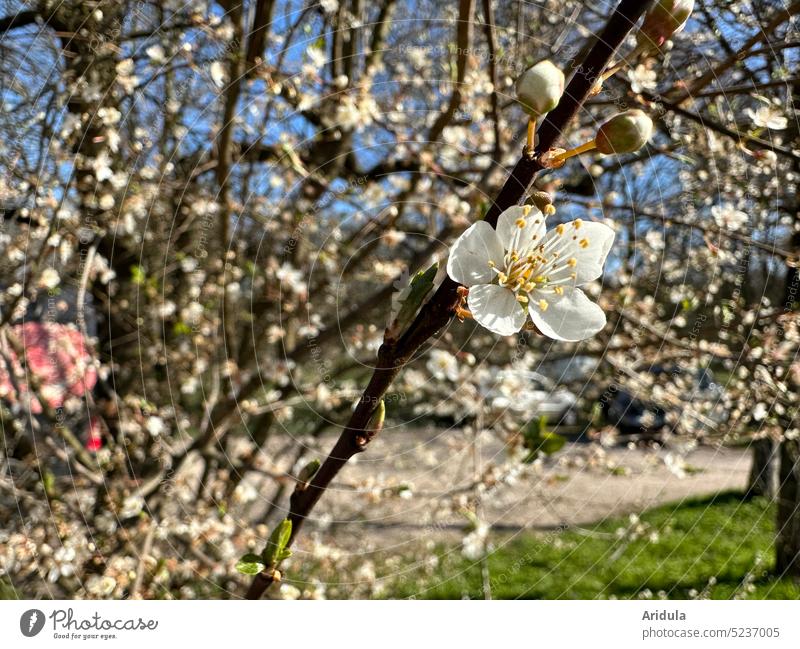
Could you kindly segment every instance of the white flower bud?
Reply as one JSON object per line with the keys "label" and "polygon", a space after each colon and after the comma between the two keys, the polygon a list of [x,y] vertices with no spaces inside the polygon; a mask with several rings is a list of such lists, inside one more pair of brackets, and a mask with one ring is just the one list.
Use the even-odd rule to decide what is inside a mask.
{"label": "white flower bud", "polygon": [[543,60],[525,71],[516,82],[516,91],[519,103],[528,114],[537,118],[553,110],[557,105],[563,93],[565,84],[564,74],[549,60]]}
{"label": "white flower bud", "polygon": [[647,143],[652,134],[653,124],[649,116],[639,109],[633,109],[616,115],[601,126],[595,139],[598,152],[605,154],[615,154],[630,153],[638,150]]}
{"label": "white flower bud", "polygon": [[639,45],[648,49],[658,49],[676,33],[680,32],[688,21],[694,6],[694,0],[659,0],[650,12],[646,15],[642,26],[637,34],[637,41]]}

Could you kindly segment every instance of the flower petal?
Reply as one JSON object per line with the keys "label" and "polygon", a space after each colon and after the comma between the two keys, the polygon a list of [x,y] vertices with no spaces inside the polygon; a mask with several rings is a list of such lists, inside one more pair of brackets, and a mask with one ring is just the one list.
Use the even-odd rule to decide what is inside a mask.
{"label": "flower petal", "polygon": [[[535,206],[515,206],[505,210],[498,218],[496,230],[499,238],[506,250],[514,249],[519,252],[526,251],[532,242],[541,243],[545,234],[545,217]],[[519,219],[525,220],[525,226],[521,229],[517,224]]]}
{"label": "flower petal", "polygon": [[479,221],[470,226],[455,242],[451,248],[447,264],[447,272],[451,279],[468,287],[491,282],[497,276],[489,265],[489,261],[494,262],[499,269],[503,264],[504,251],[496,232],[486,221]]}
{"label": "flower petal", "polygon": [[[557,228],[548,232],[544,242],[546,246],[554,237],[563,237],[564,241],[559,248],[560,252],[560,259],[568,259],[574,257],[578,264],[573,268],[562,267],[564,272],[576,272],[574,284],[579,285],[595,280],[602,275],[604,263],[613,243],[615,236],[614,230],[608,226],[599,222],[575,220],[564,224],[561,235]],[[558,279],[555,275],[550,279]]]}
{"label": "flower petal", "polygon": [[536,327],[545,335],[556,340],[569,341],[577,341],[586,339],[598,333],[606,325],[606,316],[602,309],[588,298],[581,289],[569,287],[564,287],[563,295],[549,294],[544,297],[547,303],[546,309],[542,309],[537,298],[542,294],[538,293],[532,294],[529,306],[529,312]]}
{"label": "flower petal", "polygon": [[517,301],[514,293],[509,289],[495,285],[478,285],[471,289],[468,296],[468,305],[475,320],[488,330],[503,336],[510,335],[519,331],[525,323],[527,315],[521,304]]}

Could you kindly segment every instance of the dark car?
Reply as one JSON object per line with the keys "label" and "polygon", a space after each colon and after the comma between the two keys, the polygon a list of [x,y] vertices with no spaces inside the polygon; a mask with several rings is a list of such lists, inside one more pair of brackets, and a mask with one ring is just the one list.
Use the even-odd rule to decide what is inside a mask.
{"label": "dark car", "polygon": [[[686,385],[686,398],[682,408],[672,404],[659,403],[643,398],[628,386],[622,386],[616,383],[610,384],[598,401],[606,424],[614,426],[621,435],[636,436],[643,438],[656,438],[672,432],[673,422],[682,419],[703,428],[710,428],[723,421],[727,415],[721,404],[723,393],[722,387],[716,382],[709,368],[690,373],[678,367],[654,366],[645,370],[653,375],[655,383],[666,384],[677,379],[683,380]],[[701,413],[700,403],[710,404],[708,414]],[[669,417],[673,413],[677,417]]]}

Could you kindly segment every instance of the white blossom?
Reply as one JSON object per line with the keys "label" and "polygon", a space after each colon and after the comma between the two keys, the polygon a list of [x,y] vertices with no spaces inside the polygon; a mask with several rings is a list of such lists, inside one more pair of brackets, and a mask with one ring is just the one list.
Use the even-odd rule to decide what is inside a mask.
{"label": "white blossom", "polygon": [[557,340],[572,341],[583,340],[599,332],[605,324],[607,318],[601,308],[592,302],[579,287],[601,276],[604,263],[614,239],[614,231],[605,224],[575,220],[558,226],[547,232],[543,214],[531,206],[517,206],[504,211],[499,217],[496,230],[483,220],[473,224],[452,246],[447,266],[449,277],[469,288],[468,305],[474,319],[485,328],[500,335],[512,335],[524,326],[528,314],[541,333]]}
{"label": "white blossom", "polygon": [[635,93],[640,93],[644,91],[652,91],[656,89],[657,85],[657,75],[655,71],[647,68],[645,65],[639,64],[633,70],[629,70],[627,74],[630,81],[631,90]]}
{"label": "white blossom", "polygon": [[218,88],[222,88],[225,84],[227,76],[223,65],[220,61],[216,61],[211,64],[210,69],[210,74],[213,82]]}
{"label": "white blossom", "polygon": [[782,109],[764,96],[755,96],[762,105],[756,109],[746,108],[745,113],[754,125],[759,128],[765,128],[773,130],[783,130],[787,128],[788,124],[788,120]]}
{"label": "white blossom", "polygon": [[722,205],[716,205],[711,208],[711,213],[718,227],[731,231],[740,230],[748,222],[748,215],[744,212],[736,209],[729,202]]}
{"label": "white blossom", "polygon": [[429,359],[426,365],[432,376],[438,380],[443,380],[448,379],[454,382],[458,380],[459,370],[458,363],[455,357],[451,354],[443,350],[435,349],[431,351]]}

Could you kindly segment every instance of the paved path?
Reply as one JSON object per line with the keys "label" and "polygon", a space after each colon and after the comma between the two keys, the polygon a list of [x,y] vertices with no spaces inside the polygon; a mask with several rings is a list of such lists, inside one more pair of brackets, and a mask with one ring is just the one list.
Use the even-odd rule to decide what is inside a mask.
{"label": "paved path", "polygon": [[[491,472],[504,458],[505,446],[488,433],[480,438],[480,454],[475,454],[469,438],[464,433],[439,430],[398,431],[386,430],[371,446],[341,473],[335,487],[326,493],[307,528],[321,540],[349,551],[397,550],[399,546],[425,541],[442,541],[461,537],[467,520],[459,513],[471,491],[464,488],[473,481],[476,460],[483,471]],[[503,476],[482,495],[483,518],[497,530],[515,532],[525,529],[547,530],[561,525],[582,526],[607,518],[640,511],[654,506],[731,489],[742,489],[746,483],[751,455],[746,450],[699,447],[684,456],[686,475],[681,478],[666,465],[665,456],[676,451],[578,444],[570,444],[557,456],[538,466],[520,467],[520,474],[507,479]],[[328,448],[334,439],[322,439],[321,448]]]}

